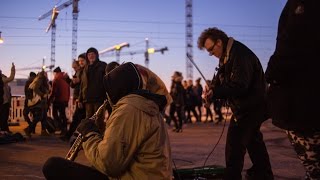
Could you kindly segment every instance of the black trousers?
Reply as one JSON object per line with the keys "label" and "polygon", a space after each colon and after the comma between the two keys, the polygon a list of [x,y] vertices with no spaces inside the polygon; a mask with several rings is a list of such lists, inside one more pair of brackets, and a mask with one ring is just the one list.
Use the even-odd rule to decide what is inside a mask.
{"label": "black trousers", "polygon": [[256,178],[260,179],[273,179],[273,175],[270,162],[268,153],[265,144],[263,140],[263,136],[260,130],[261,123],[257,122],[259,120],[253,121],[246,119],[242,119],[247,121],[245,122],[240,120],[234,121],[234,119],[232,116],[228,130],[225,153],[226,163],[226,170],[225,179],[232,180],[241,180],[241,173],[243,168],[244,162],[244,157],[247,150],[252,163],[255,170],[255,174],[262,178]]}
{"label": "black trousers", "polygon": [[73,180],[71,179],[84,180],[92,179],[97,180],[108,180],[108,176],[104,174],[95,169],[75,162],[67,160],[63,158],[59,157],[50,157],[45,163],[42,169],[42,171],[44,175],[47,180],[59,180],[66,179]]}
{"label": "black trousers", "polygon": [[[183,122],[184,116],[184,108],[181,106],[177,106],[176,104],[172,103],[171,102],[170,108],[170,112],[169,110],[171,120],[173,120],[175,125],[175,127],[178,131],[178,129],[182,129]],[[178,121],[175,115],[175,113],[177,113],[178,119]]]}
{"label": "black trousers", "polygon": [[75,131],[77,127],[80,123],[82,119],[85,119],[86,113],[85,108],[80,108],[76,106],[76,108],[73,115],[71,124],[70,125],[68,132],[67,130],[66,136],[69,140],[71,136],[72,136]]}
{"label": "black trousers", "polygon": [[3,104],[0,110],[0,130],[3,131],[9,131],[8,121],[9,117],[10,107],[10,103],[7,103]]}
{"label": "black trousers", "polygon": [[63,133],[66,133],[67,131],[67,119],[66,115],[65,110],[68,105],[68,102],[53,102],[52,112],[54,120],[59,123],[60,128]]}

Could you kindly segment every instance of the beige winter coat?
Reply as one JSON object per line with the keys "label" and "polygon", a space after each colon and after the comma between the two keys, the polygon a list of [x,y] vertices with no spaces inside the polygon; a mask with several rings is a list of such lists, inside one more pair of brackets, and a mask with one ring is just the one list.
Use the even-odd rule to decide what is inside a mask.
{"label": "beige winter coat", "polygon": [[106,126],[106,130],[103,138],[97,134],[91,134],[89,139],[83,143],[84,153],[93,166],[103,173],[107,175],[112,179],[122,179],[127,180],[134,179],[145,180],[149,179],[152,180],[171,179],[172,177],[171,151],[169,139],[166,127],[158,107],[154,102],[138,95],[130,94],[119,100],[108,120]]}

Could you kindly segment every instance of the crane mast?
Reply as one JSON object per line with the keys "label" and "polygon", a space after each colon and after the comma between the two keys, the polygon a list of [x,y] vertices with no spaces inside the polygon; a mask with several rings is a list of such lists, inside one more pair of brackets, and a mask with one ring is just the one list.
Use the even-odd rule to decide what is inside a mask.
{"label": "crane mast", "polygon": [[193,79],[193,68],[192,64],[189,60],[188,55],[192,60],[193,58],[193,29],[192,10],[192,0],[187,0],[185,1],[186,9],[186,77],[189,79]]}
{"label": "crane mast", "polygon": [[72,36],[72,60],[76,59],[77,57],[77,36],[78,20],[78,15],[79,11],[78,6],[78,1],[80,0],[73,0],[73,19]]}

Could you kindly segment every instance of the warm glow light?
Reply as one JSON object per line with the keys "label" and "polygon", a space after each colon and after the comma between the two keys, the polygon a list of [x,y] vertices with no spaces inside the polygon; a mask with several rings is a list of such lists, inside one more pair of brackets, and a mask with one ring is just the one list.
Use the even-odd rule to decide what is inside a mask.
{"label": "warm glow light", "polygon": [[149,55],[150,54],[155,52],[155,49],[153,48],[149,48],[148,51]]}

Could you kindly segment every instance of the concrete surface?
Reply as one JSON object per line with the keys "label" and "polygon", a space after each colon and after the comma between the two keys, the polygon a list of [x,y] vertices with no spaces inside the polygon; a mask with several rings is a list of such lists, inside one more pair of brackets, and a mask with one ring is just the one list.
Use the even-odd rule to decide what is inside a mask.
{"label": "concrete surface", "polygon": [[[70,147],[68,143],[60,140],[57,135],[52,135],[48,137],[44,137],[40,136],[40,126],[38,125],[36,131],[37,134],[28,139],[24,142],[0,145],[0,180],[44,179],[41,169],[48,157],[55,156],[65,157]],[[220,142],[207,160],[206,165],[220,165],[224,166],[224,149],[228,123],[228,120],[224,128],[224,124],[215,125],[212,123],[202,123],[186,124],[182,133],[178,133],[172,132],[172,128],[168,127],[172,148],[172,155],[176,168],[186,168],[203,166],[206,159],[217,142],[223,130],[224,129]],[[296,180],[303,179],[304,173],[304,169],[297,157],[284,132],[272,125],[270,119],[263,124],[261,129],[268,149],[275,178],[281,180]],[[19,132],[23,134],[23,129],[28,125],[24,122],[20,122],[20,126],[10,126],[11,132]],[[81,151],[75,162],[79,162],[88,165],[90,165]],[[246,169],[251,166],[250,160],[246,154],[245,165],[243,175]]]}

